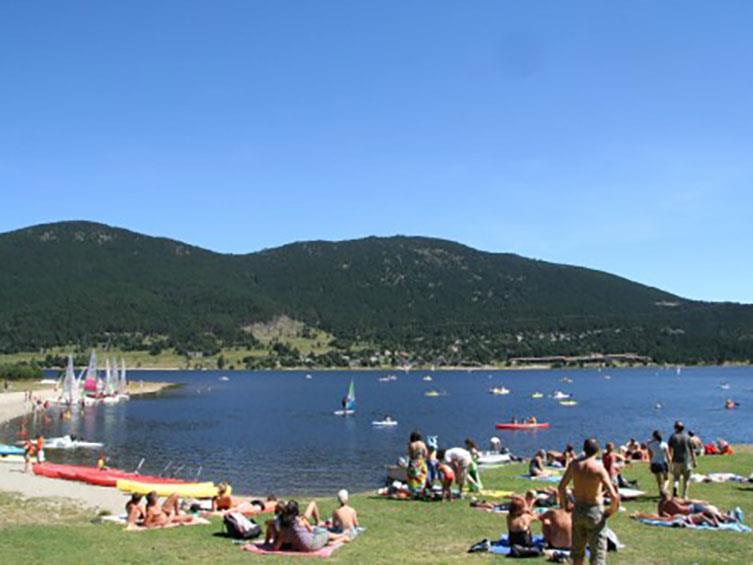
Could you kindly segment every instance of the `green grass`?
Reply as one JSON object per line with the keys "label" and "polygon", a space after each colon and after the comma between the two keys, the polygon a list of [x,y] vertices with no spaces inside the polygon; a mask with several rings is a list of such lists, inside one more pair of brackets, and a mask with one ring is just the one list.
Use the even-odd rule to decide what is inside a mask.
{"label": "green grass", "polygon": [[[243,552],[227,539],[213,535],[221,529],[218,519],[211,525],[156,531],[128,533],[113,525],[89,523],[94,514],[86,514],[81,509],[48,511],[42,501],[21,502],[14,497],[3,494],[0,498],[0,537],[3,541],[4,563],[58,562],[139,563],[149,562],[174,563],[182,561],[235,563],[256,562],[279,563],[285,561],[300,563],[299,559],[254,556]],[[446,563],[464,561],[484,563],[501,558],[483,554],[467,555],[468,547],[483,538],[496,539],[505,529],[504,517],[471,509],[466,500],[449,503],[429,503],[385,500],[366,494],[352,497],[361,521],[369,530],[351,544],[338,550],[330,561],[348,563]],[[753,534],[744,534],[649,527],[630,520],[628,515],[635,510],[654,512],[657,499],[651,495],[646,501],[626,503],[626,510],[610,520],[610,525],[627,547],[623,552],[609,554],[609,563],[753,563]],[[714,484],[691,486],[691,496],[706,499],[723,509],[739,505],[746,513],[748,523],[753,522],[753,485]],[[725,471],[748,475],[753,469],[753,449],[741,449],[735,457],[702,457],[699,472]],[[484,481],[487,488],[523,491],[537,484],[514,478],[525,469],[522,465],[485,472]],[[655,483],[644,463],[625,471],[626,477],[638,479],[642,488],[653,495]],[[335,507],[332,499],[320,500],[321,510],[327,515]],[[44,527],[28,525],[31,517],[44,520]]]}

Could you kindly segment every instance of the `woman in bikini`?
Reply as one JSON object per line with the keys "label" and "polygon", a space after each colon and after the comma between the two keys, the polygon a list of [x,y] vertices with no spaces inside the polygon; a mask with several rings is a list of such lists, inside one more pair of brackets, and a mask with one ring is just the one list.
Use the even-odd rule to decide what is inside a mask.
{"label": "woman in bikini", "polygon": [[144,526],[150,528],[164,527],[171,524],[176,524],[189,523],[193,521],[193,516],[180,516],[179,504],[180,502],[177,495],[173,494],[168,497],[162,505],[159,504],[159,498],[155,491],[151,491],[146,498],[146,510],[144,522]]}

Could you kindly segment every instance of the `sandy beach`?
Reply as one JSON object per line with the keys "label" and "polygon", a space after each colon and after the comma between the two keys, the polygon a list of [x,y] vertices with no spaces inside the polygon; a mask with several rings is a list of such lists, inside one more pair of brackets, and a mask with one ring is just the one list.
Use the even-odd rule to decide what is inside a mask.
{"label": "sandy beach", "polygon": [[[127,497],[116,489],[95,486],[73,481],[67,481],[37,476],[30,472],[24,473],[24,463],[16,463],[0,462],[0,491],[15,492],[27,497],[59,497],[69,499],[85,506],[117,514],[122,513]],[[25,392],[0,393],[0,422],[4,422],[21,416],[31,411],[32,404],[25,401]],[[168,383],[138,382],[130,382],[128,392],[133,396],[156,393],[172,385]],[[56,399],[58,393],[52,388],[33,391],[33,396],[43,401]]]}

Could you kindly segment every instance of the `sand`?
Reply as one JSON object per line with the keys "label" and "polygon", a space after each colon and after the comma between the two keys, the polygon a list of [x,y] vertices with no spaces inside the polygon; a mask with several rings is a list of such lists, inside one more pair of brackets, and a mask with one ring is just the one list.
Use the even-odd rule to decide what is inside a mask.
{"label": "sand", "polygon": [[[30,472],[24,473],[24,463],[16,463],[0,462],[0,491],[19,493],[26,497],[62,497],[91,508],[107,511],[113,514],[123,514],[127,496],[113,488],[100,487],[74,481],[68,481],[37,476]],[[0,393],[0,422],[11,420],[31,411],[32,404],[25,401],[25,392]],[[130,382],[128,391],[130,395],[152,394],[172,385],[168,383]],[[57,392],[52,388],[33,391],[34,397],[43,400],[52,400],[57,397]]]}

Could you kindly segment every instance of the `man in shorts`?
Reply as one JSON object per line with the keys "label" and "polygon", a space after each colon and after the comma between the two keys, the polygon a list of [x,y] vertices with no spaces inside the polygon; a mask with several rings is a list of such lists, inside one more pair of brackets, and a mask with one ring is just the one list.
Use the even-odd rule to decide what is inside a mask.
{"label": "man in shorts", "polygon": [[673,491],[673,495],[677,497],[678,491],[678,484],[682,477],[682,489],[681,498],[686,499],[687,497],[688,485],[692,470],[696,465],[696,456],[690,438],[684,430],[684,424],[680,421],[676,421],[674,425],[675,432],[670,438],[668,444],[671,465],[670,468],[674,484]]}
{"label": "man in shorts", "polygon": [[[584,564],[586,545],[590,548],[590,565],[602,565],[606,563],[607,540],[607,519],[619,509],[620,502],[619,495],[607,471],[597,458],[600,448],[596,438],[589,438],[584,443],[584,455],[572,461],[568,466],[558,488],[559,498],[564,508],[572,513],[572,535],[571,556],[575,565]],[[570,503],[567,494],[567,485],[573,481],[574,506]],[[610,506],[605,510],[603,506],[604,493],[610,497]]]}

